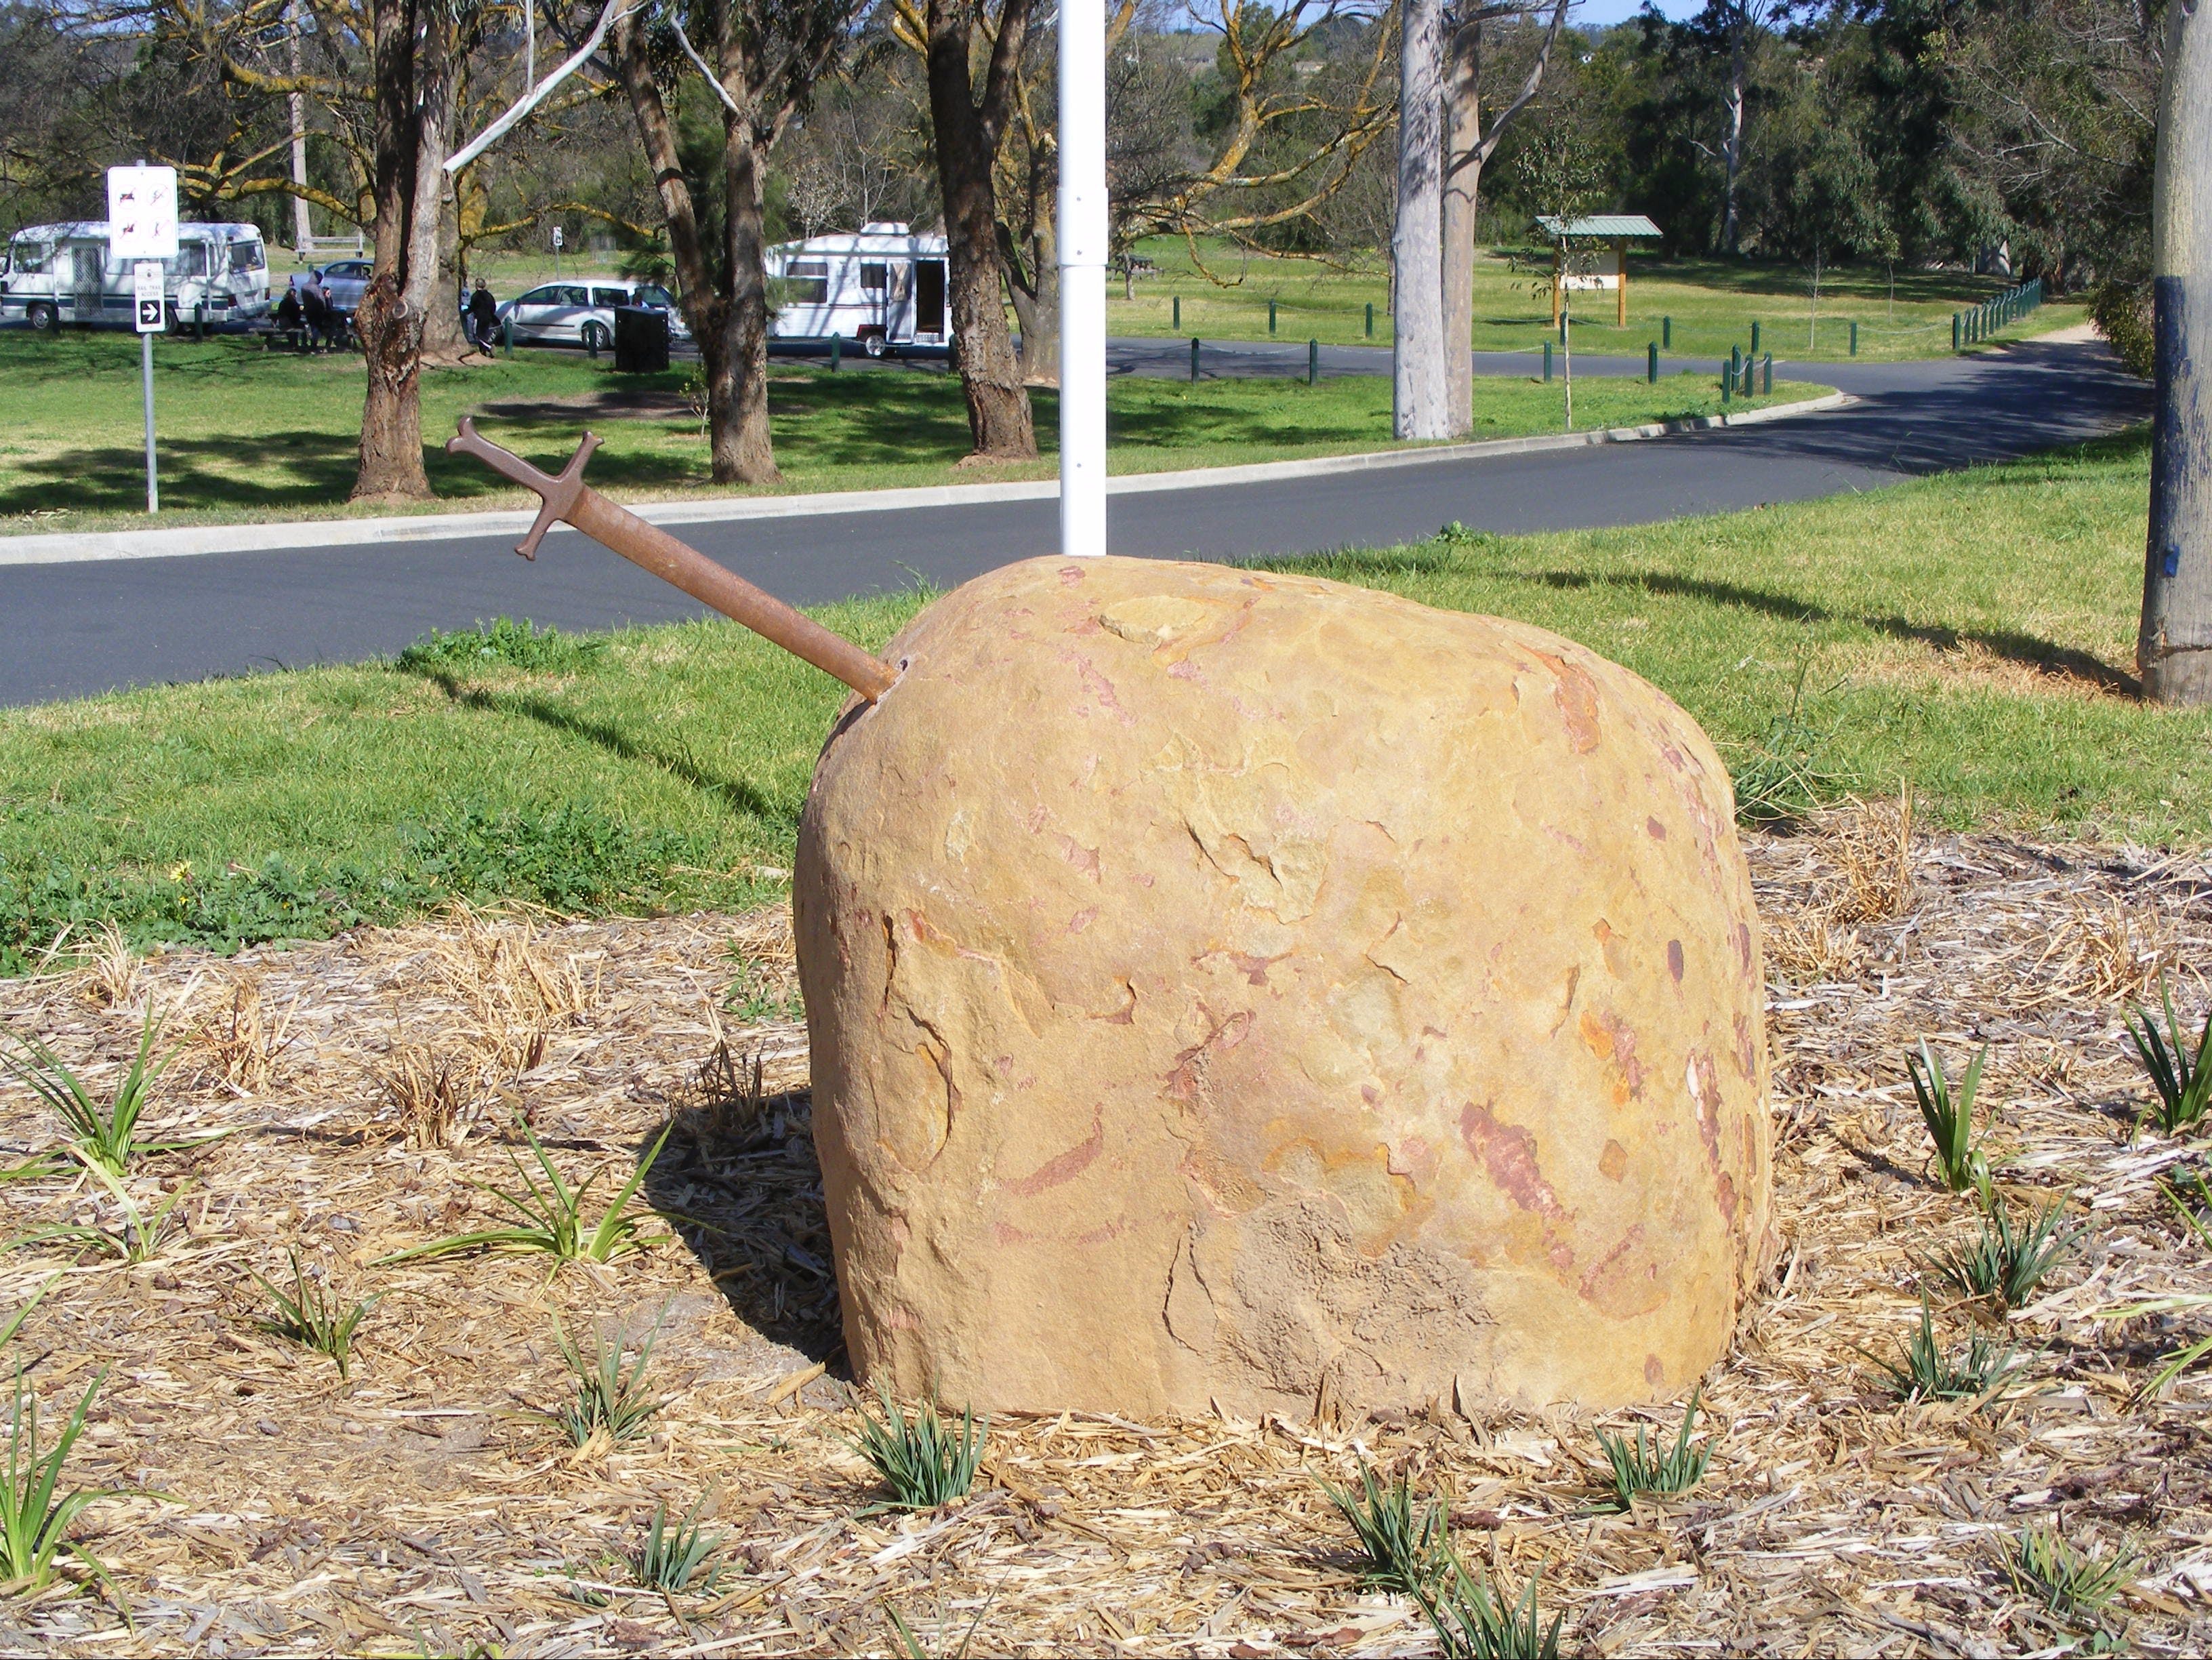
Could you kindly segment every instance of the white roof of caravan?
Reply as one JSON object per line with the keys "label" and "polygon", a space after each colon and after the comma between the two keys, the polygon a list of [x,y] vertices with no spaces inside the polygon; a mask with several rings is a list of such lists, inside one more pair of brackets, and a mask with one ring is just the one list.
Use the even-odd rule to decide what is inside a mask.
{"label": "white roof of caravan", "polygon": [[945,253],[948,246],[943,234],[869,231],[823,235],[774,246],[770,252],[784,255],[875,253]]}
{"label": "white roof of caravan", "polygon": [[[74,237],[106,237],[110,234],[108,221],[75,221],[23,227],[13,233],[13,237],[58,240]],[[263,234],[257,224],[234,222],[179,222],[179,232],[246,233],[257,239]]]}

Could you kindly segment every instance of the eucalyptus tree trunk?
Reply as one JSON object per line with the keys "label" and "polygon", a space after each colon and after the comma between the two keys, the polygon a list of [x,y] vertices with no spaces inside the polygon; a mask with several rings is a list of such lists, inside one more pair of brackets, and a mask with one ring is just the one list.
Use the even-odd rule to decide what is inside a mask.
{"label": "eucalyptus tree trunk", "polygon": [[2169,5],[2154,187],[2154,315],[2155,404],[2147,555],[2137,660],[2145,697],[2179,705],[2212,703],[2212,21],[2201,0],[2175,0]]}
{"label": "eucalyptus tree trunk", "polygon": [[355,500],[421,500],[432,496],[423,462],[419,392],[425,325],[439,271],[443,171],[453,116],[454,44],[450,8],[412,0],[374,0],[372,7],[374,122],[375,261],[355,319],[366,363],[366,388]]}
{"label": "eucalyptus tree trunk", "polygon": [[1726,131],[1723,138],[1724,201],[1721,241],[1724,251],[1732,256],[1739,251],[1740,234],[1739,198],[1747,100],[1749,19],[1740,6],[1731,32],[1729,80],[1725,105]]}
{"label": "eucalyptus tree trunk", "polygon": [[1481,23],[1475,20],[1454,32],[1449,50],[1444,122],[1447,156],[1441,207],[1442,246],[1443,338],[1446,355],[1447,436],[1466,438],[1473,430],[1473,380],[1471,350],[1474,248],[1481,172],[1492,146],[1483,143],[1480,90]]}
{"label": "eucalyptus tree trunk", "polygon": [[1006,317],[1005,271],[1000,247],[994,165],[1029,15],[1029,0],[1003,0],[980,100],[970,68],[981,0],[927,0],[926,70],[948,250],[948,294],[954,352],[970,424],[974,459],[1029,459],[1037,455],[1031,408]]}
{"label": "eucalyptus tree trunk", "polygon": [[1441,0],[1406,0],[1402,11],[1399,149],[1393,253],[1396,309],[1394,353],[1394,432],[1400,439],[1439,439],[1449,436],[1443,294],[1443,41]]}

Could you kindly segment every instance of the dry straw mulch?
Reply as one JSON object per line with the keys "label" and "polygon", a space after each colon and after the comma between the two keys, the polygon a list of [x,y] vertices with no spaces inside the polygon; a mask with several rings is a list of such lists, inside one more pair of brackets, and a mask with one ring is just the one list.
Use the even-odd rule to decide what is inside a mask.
{"label": "dry straw mulch", "polygon": [[[2203,860],[1920,834],[1879,805],[1752,848],[1770,938],[1782,1256],[1705,1392],[1716,1455],[1695,1493],[1616,1516],[1598,1508],[1593,1422],[1446,1402],[1404,1422],[1133,1423],[1079,1415],[993,1424],[985,1475],[968,1502],[933,1515],[875,1513],[844,1385],[785,928],[774,916],[572,924],[469,915],[225,962],[183,952],[141,964],[109,940],[76,971],[0,986],[0,1016],[105,1080],[128,1058],[149,1004],[185,1039],[155,1103],[158,1130],[228,1139],[148,1162],[131,1186],[145,1205],[179,1192],[180,1228],[156,1260],[133,1267],[49,1242],[0,1255],[0,1312],[62,1275],[14,1344],[52,1423],[104,1371],[73,1481],[155,1493],[95,1504],[77,1533],[115,1572],[136,1627],[75,1578],[0,1606],[0,1645],[111,1654],[345,1651],[745,1655],[899,1651],[893,1609],[931,1653],[1419,1654],[1433,1644],[1406,1603],[1358,1589],[1346,1535],[1316,1485],[1369,1457],[1448,1496],[1462,1553],[1516,1585],[1537,1570],[1571,1652],[2057,1653],[2081,1635],[2011,1583],[2004,1562],[2023,1526],[2055,1523],[2076,1545],[2141,1559],[2105,1625],[2144,1653],[2212,1646],[2212,1387],[2196,1375],[2140,1399],[2159,1357],[2206,1326],[2102,1311],[2169,1292],[2212,1292],[2212,1262],[2175,1219],[2160,1184],[2199,1163],[2198,1147],[2130,1135],[2143,1094],[2119,1018],[2166,972],[2200,1019],[2212,945],[2212,871]],[[1932,1187],[1902,1055],[1925,1035],[1959,1067],[1984,1043],[2002,1184],[2016,1203],[2063,1200],[2088,1229],[2087,1248],[2005,1331],[2032,1360],[2004,1397],[1979,1404],[1899,1406],[1875,1368],[1918,1320],[1916,1260],[1972,1233],[1972,1203]],[[496,1219],[473,1181],[511,1186],[520,1116],[573,1179],[597,1168],[596,1206],[673,1115],[678,1128],[646,1186],[662,1242],[604,1270],[501,1256],[371,1268],[380,1254]],[[573,1451],[544,1416],[569,1389],[551,1334],[556,1311],[569,1331],[659,1332],[652,1376],[666,1397],[647,1438]],[[350,1381],[257,1325],[290,1250],[346,1299],[374,1295]],[[712,1590],[672,1597],[636,1590],[628,1565],[651,1512],[705,1503],[723,1540]],[[86,1181],[47,1177],[0,1185],[0,1231],[114,1222],[115,1205]],[[53,1145],[54,1126],[13,1085],[0,1087],[0,1139],[21,1155]],[[1946,1339],[1998,1322],[1937,1298]],[[1607,1420],[1672,1426],[1674,1410]]]}

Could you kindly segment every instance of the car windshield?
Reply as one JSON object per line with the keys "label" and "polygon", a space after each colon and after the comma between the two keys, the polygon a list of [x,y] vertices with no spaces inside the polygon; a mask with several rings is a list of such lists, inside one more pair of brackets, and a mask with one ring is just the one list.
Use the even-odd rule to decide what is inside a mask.
{"label": "car windshield", "polygon": [[46,271],[48,251],[47,246],[27,237],[14,241],[10,248],[9,264],[12,272],[23,275],[40,274]]}

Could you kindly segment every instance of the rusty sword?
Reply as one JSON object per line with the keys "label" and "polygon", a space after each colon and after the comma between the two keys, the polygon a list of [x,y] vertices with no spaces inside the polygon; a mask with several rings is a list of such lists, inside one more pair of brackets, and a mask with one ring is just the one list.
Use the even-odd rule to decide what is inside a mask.
{"label": "rusty sword", "polygon": [[586,430],[574,456],[557,477],[550,476],[476,432],[471,418],[462,417],[458,433],[445,447],[448,453],[473,455],[503,477],[535,492],[543,499],[538,518],[515,551],[533,561],[540,541],[556,522],[565,521],[629,560],[847,684],[872,704],[893,684],[897,676],[893,667],[698,552],[695,549],[603,496],[581,481],[583,468],[600,441]]}

